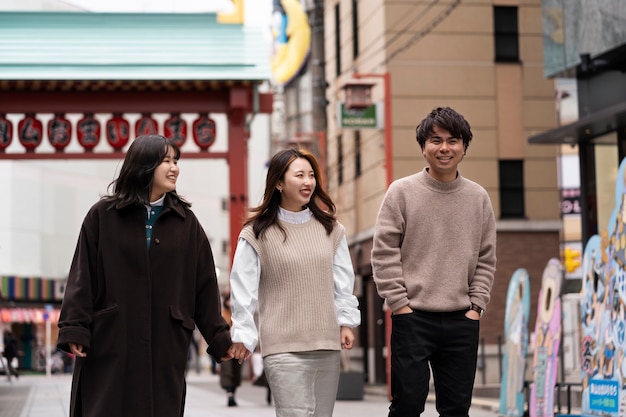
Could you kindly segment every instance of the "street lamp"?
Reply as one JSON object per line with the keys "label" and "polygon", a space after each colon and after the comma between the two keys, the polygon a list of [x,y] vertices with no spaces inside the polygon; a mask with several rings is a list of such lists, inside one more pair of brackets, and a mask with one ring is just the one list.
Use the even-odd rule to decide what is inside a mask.
{"label": "street lamp", "polygon": [[[393,180],[393,164],[392,141],[392,121],[391,98],[391,84],[390,75],[387,71],[382,73],[353,73],[352,76],[357,79],[372,78],[382,78],[384,91],[384,137],[385,153],[386,185],[387,189],[391,184]],[[391,399],[391,334],[392,322],[390,309],[385,309],[385,341],[387,354],[386,361],[386,370],[387,390],[388,398]]]}
{"label": "street lamp", "polygon": [[353,73],[352,77],[357,79],[372,78],[383,78],[384,96],[384,133],[385,155],[386,179],[386,184],[387,188],[392,182],[393,178],[392,129],[391,94],[391,86],[390,75],[387,71],[382,73]]}

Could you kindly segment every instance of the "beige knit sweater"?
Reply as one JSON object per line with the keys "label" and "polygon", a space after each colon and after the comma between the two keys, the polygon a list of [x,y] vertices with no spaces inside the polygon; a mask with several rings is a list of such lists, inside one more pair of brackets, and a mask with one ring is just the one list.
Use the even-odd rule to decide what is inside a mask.
{"label": "beige knit sweater", "polygon": [[239,235],[249,242],[259,255],[261,267],[259,290],[259,340],[263,356],[278,353],[323,350],[341,350],[340,334],[334,302],[333,260],[337,248],[345,232],[343,226],[339,222],[328,236],[322,224],[314,218],[304,224],[280,223],[287,233],[287,240],[283,242],[284,236],[276,226],[269,227],[261,239],[256,239],[251,226],[246,226]]}
{"label": "beige knit sweater", "polygon": [[490,299],[496,265],[496,230],[494,214],[488,194],[481,186],[459,175],[454,182],[444,183],[435,179],[425,170],[393,182],[387,191],[379,212],[375,228],[372,255],[373,273],[378,292],[392,311],[408,305],[415,310],[441,312],[468,309],[472,303],[485,309]]}

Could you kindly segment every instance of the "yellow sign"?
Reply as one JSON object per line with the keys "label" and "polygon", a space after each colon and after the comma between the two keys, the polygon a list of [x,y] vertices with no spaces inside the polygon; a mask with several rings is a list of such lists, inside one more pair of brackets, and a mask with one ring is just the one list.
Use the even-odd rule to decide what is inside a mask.
{"label": "yellow sign", "polygon": [[305,64],[309,55],[311,40],[311,32],[307,16],[298,0],[278,0],[274,1],[272,36],[273,34],[273,49],[271,59],[271,68],[273,76],[276,82],[283,85],[288,84],[299,72]]}
{"label": "yellow sign", "polygon": [[564,265],[567,273],[572,273],[578,269],[581,265],[581,255],[580,251],[567,247],[564,250]]}

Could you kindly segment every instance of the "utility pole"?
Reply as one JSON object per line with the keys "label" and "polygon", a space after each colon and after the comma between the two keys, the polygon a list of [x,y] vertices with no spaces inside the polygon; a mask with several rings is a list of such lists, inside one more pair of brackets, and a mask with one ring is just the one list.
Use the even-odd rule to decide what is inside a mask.
{"label": "utility pole", "polygon": [[324,34],[324,0],[313,0],[313,6],[309,14],[311,30],[311,46],[310,67],[312,79],[313,119],[313,128],[314,132],[325,131],[327,126],[326,109],[328,102],[326,98],[326,93],[327,85],[325,73],[325,57]]}

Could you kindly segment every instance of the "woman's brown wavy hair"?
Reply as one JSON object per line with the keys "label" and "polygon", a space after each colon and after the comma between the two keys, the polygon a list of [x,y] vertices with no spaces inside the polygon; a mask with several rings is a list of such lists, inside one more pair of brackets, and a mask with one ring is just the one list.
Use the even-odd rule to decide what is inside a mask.
{"label": "woman's brown wavy hair", "polygon": [[331,198],[323,188],[321,182],[321,172],[315,156],[305,149],[290,148],[278,152],[271,159],[268,169],[264,194],[262,203],[258,206],[250,209],[251,216],[245,221],[245,225],[251,224],[256,238],[262,237],[270,226],[275,225],[281,230],[286,241],[286,232],[278,220],[278,211],[281,199],[281,194],[277,188],[280,181],[284,181],[284,175],[293,161],[300,158],[305,159],[311,164],[316,180],[316,184],[307,207],[311,210],[312,214],[326,229],[327,235],[331,233],[336,223],[336,208]]}

